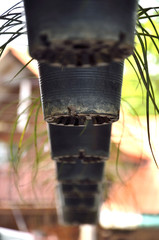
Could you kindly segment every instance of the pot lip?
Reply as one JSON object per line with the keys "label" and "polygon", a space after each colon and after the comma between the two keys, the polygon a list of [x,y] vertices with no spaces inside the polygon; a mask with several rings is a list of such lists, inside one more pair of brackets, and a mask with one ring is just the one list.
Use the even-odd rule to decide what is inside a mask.
{"label": "pot lip", "polygon": [[87,192],[82,190],[74,189],[76,190],[67,191],[63,191],[62,187],[60,190],[61,194],[63,194],[64,197],[69,198],[80,198],[81,196],[82,200],[84,198],[88,199],[86,198],[92,198],[99,197],[99,192],[100,194],[99,190],[97,191],[87,190]]}
{"label": "pot lip", "polygon": [[126,35],[121,33],[116,38],[102,39],[61,39],[63,40],[57,39],[50,39],[50,45],[48,46],[36,44],[30,50],[30,55],[41,63],[45,63],[51,66],[56,67],[66,67],[68,68],[81,67],[85,68],[94,66],[99,67],[103,66],[107,66],[113,62],[121,63],[124,59],[132,54],[135,45],[121,36]]}
{"label": "pot lip", "polygon": [[69,192],[64,192],[61,188],[60,191],[62,195],[63,193],[64,198],[71,199],[78,198],[85,199],[89,199],[98,198],[100,193],[99,191],[93,191],[87,190],[87,192],[80,190],[73,190]]}
{"label": "pot lip", "polygon": [[85,212],[89,214],[90,213],[98,213],[100,207],[98,206],[96,206],[92,208],[86,208],[85,206],[81,206],[81,204],[77,209],[77,205],[76,207],[68,206],[64,205],[66,206],[62,206],[62,210],[70,212],[71,215],[71,212],[78,213],[80,213],[84,211]]}
{"label": "pot lip", "polygon": [[82,199],[80,200],[87,199],[98,199],[102,196],[99,195],[99,192],[93,192],[91,191],[85,192],[77,190],[75,191],[76,190],[68,192],[67,193],[62,191],[62,189],[59,189],[60,193],[59,194],[63,195],[63,198],[68,199]]}
{"label": "pot lip", "polygon": [[116,116],[115,114],[103,113],[98,114],[96,113],[91,114],[85,113],[77,114],[73,115],[65,114],[61,115],[59,114],[49,115],[45,116],[44,120],[48,122],[49,124],[63,126],[77,127],[81,127],[85,126],[87,121],[91,120],[94,126],[98,126],[110,124],[117,121],[119,118],[119,111]]}
{"label": "pot lip", "polygon": [[53,161],[54,160],[58,163],[65,164],[63,165],[67,164],[67,165],[69,164],[74,165],[78,163],[76,162],[79,162],[85,165],[92,164],[101,164],[101,163],[103,164],[108,158],[109,157],[104,155],[100,156],[102,155],[97,155],[83,154],[80,152],[79,154],[71,155],[65,155],[57,156],[53,157]]}
{"label": "pot lip", "polygon": [[82,185],[86,186],[90,186],[94,185],[99,186],[103,186],[104,182],[105,181],[98,182],[90,180],[82,180],[80,181],[72,181],[58,182],[57,181],[56,186],[61,187],[66,186],[64,185],[69,185],[69,186],[71,185],[73,187],[84,186]]}
{"label": "pot lip", "polygon": [[[87,180],[92,182],[92,186],[94,184],[101,186],[100,185],[102,182],[103,185],[101,185],[102,188],[104,186],[104,183],[103,179],[97,180],[92,180],[94,179],[88,180],[88,178],[85,179],[83,180],[84,179],[80,180],[79,179],[75,180],[77,179],[69,180],[71,179],[67,180],[69,179],[65,180],[67,179],[63,180],[58,180],[57,178],[58,183],[63,184],[70,183],[74,183],[83,182],[87,181]],[[57,185],[56,186],[57,188]]]}

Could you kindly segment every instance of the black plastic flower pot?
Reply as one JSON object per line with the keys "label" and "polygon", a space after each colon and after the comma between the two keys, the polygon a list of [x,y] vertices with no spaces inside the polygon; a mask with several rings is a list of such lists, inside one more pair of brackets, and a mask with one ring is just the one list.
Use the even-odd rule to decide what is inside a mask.
{"label": "black plastic flower pot", "polygon": [[70,182],[68,183],[79,182],[81,181],[86,182],[91,181],[95,183],[99,182],[103,180],[104,170],[106,164],[103,162],[94,162],[93,164],[87,163],[86,164],[81,162],[81,160],[77,158],[74,164],[73,163],[69,163],[57,162],[56,165],[57,168],[56,171],[58,181],[65,183]]}
{"label": "black plastic flower pot", "polygon": [[52,124],[71,125],[84,125],[88,119],[92,119],[94,125],[99,125],[109,123],[111,123],[118,120],[119,116],[121,93],[122,82],[123,74],[123,62],[121,63],[112,63],[105,67],[77,68],[63,68],[63,69],[50,66],[47,64],[41,63],[39,64],[40,76],[40,84],[42,105],[43,107],[44,118],[47,122]]}
{"label": "black plastic flower pot", "polygon": [[110,143],[111,131],[111,124],[104,125],[100,126],[93,126],[92,122],[88,121],[86,127],[73,127],[69,126],[67,127],[59,126],[48,124],[48,129],[50,142],[51,154],[52,158],[60,163],[67,164],[65,163],[74,164],[78,162],[79,167],[82,167],[84,163],[99,163],[105,161],[109,156]]}
{"label": "black plastic flower pot", "polygon": [[72,225],[89,224],[96,224],[98,223],[99,215],[99,211],[98,209],[92,210],[90,210],[86,208],[76,208],[78,209],[72,208],[64,207],[60,209],[57,209],[58,215],[58,217],[59,223],[68,225]]}
{"label": "black plastic flower pot", "polygon": [[79,181],[81,182],[65,183],[59,183],[58,186],[61,191],[65,195],[72,195],[77,193],[79,194],[83,193],[82,194],[91,196],[95,194],[100,194],[102,192],[103,188],[103,184],[102,182],[96,183],[89,181]]}
{"label": "black plastic flower pot", "polygon": [[114,61],[118,61],[128,56],[132,53],[134,42],[134,34],[136,18],[136,14],[137,0],[109,0],[105,1],[101,0],[68,0],[70,1],[62,0],[24,0],[26,14],[30,53],[32,57],[40,61],[45,61],[55,65],[71,66],[96,65],[106,64],[113,60]]}
{"label": "black plastic flower pot", "polygon": [[75,208],[75,209],[79,207],[82,208],[95,209],[99,206],[101,205],[102,199],[101,194],[95,194],[91,195],[81,192],[71,193],[67,194],[63,194],[63,191],[59,188],[58,187],[58,192],[59,198],[58,196],[59,202],[59,206],[60,204],[62,208],[65,207],[71,208]]}
{"label": "black plastic flower pot", "polygon": [[57,171],[56,170],[58,180],[64,182],[72,181],[70,182],[78,181],[90,181],[97,182],[102,181],[105,164],[105,160],[109,158],[109,152],[111,132],[111,124],[104,125],[100,126],[93,126],[90,120],[85,127],[67,127],[59,126],[48,124],[49,136],[51,148],[51,152],[52,158],[56,161]]}
{"label": "black plastic flower pot", "polygon": [[93,209],[98,203],[99,205],[98,200],[95,196],[91,197],[93,196],[84,196],[86,197],[74,195],[72,196],[64,196],[63,194],[63,204],[67,207],[72,207],[76,208],[79,207],[84,207]]}

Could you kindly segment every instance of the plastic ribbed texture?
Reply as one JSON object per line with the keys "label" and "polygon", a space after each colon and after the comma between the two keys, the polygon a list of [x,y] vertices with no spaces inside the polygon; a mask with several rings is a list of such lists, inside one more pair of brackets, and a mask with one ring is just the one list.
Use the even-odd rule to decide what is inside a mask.
{"label": "plastic ribbed texture", "polygon": [[53,159],[59,162],[66,163],[70,163],[75,164],[77,160],[80,162],[87,164],[92,162],[93,163],[105,161],[109,156],[110,141],[111,131],[111,124],[104,125],[100,126],[93,126],[90,120],[85,127],[65,127],[48,124],[48,128],[50,143],[51,154]]}
{"label": "plastic ribbed texture", "polygon": [[92,119],[94,125],[109,123],[113,122],[118,120],[119,116],[120,103],[123,72],[123,63],[112,63],[106,67],[78,68],[58,68],[52,67],[46,64],[39,64],[40,76],[40,80],[41,98],[43,107],[44,117],[48,123],[66,125],[84,125],[87,119]]}
{"label": "plastic ribbed texture", "polygon": [[136,17],[137,0],[106,0],[68,0],[70,1],[62,0],[24,0],[25,6],[30,52],[31,56],[40,61],[47,62],[55,66],[93,66],[109,64],[112,61],[120,61],[131,54],[134,46],[134,36]]}

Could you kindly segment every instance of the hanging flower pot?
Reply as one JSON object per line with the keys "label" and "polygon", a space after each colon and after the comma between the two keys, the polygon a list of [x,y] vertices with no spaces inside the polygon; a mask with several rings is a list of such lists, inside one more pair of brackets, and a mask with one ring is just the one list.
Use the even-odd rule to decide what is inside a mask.
{"label": "hanging flower pot", "polygon": [[76,181],[78,182],[83,181],[84,183],[90,181],[94,182],[95,183],[102,181],[104,173],[104,169],[106,164],[103,162],[95,162],[92,164],[86,164],[82,163],[80,159],[76,157],[74,165],[73,163],[69,163],[57,162],[56,165],[57,171],[56,169],[57,176],[57,180],[64,183],[70,182],[72,183]]}
{"label": "hanging flower pot", "polygon": [[59,202],[60,207],[76,208],[87,208],[92,210],[95,209],[101,205],[102,199],[102,193],[98,194],[97,193],[91,194],[81,192],[77,192],[64,194],[60,187],[61,186],[57,186],[57,191]]}
{"label": "hanging flower pot", "polygon": [[101,206],[102,202],[102,192],[89,195],[88,193],[78,192],[77,192],[73,194],[72,192],[67,194],[63,192],[60,185],[58,185],[56,193],[57,202],[56,206],[59,220],[60,223],[67,224],[93,224],[97,223],[99,214],[99,210]]}
{"label": "hanging flower pot", "polygon": [[58,183],[58,187],[63,194],[66,195],[72,195],[77,193],[80,194],[82,193],[83,195],[88,194],[89,196],[93,196],[94,194],[98,194],[102,192],[104,186],[102,182],[96,183],[89,181],[79,181],[81,182],[76,182],[68,183],[70,182],[64,183]]}
{"label": "hanging flower pot", "polygon": [[62,0],[24,0],[26,15],[29,41],[30,53],[32,57],[40,61],[45,61],[57,66],[61,65],[66,66],[101,65],[109,63],[111,61],[118,61],[128,56],[132,53],[134,42],[134,34],[136,18],[136,14],[137,0],[109,0],[105,1],[101,0],[68,0],[70,1]]}
{"label": "hanging flower pot", "polygon": [[85,127],[65,127],[48,124],[49,137],[50,141],[51,153],[53,159],[60,163],[66,163],[75,164],[78,158],[79,165],[83,164],[101,162],[105,161],[109,156],[110,141],[111,131],[111,124],[104,125],[100,126],[93,126],[90,120]]}
{"label": "hanging flower pot", "polygon": [[123,72],[123,63],[112,63],[105,67],[77,68],[56,68],[43,63],[39,64],[40,74],[40,80],[41,98],[43,107],[44,117],[48,123],[66,125],[84,125],[87,119],[92,119],[94,125],[109,123],[113,122],[118,120],[119,116],[120,103],[122,82]]}
{"label": "hanging flower pot", "polygon": [[60,207],[57,206],[57,210],[59,223],[64,224],[70,224],[68,225],[77,224],[77,225],[84,224],[96,224],[98,223],[99,215],[99,210],[97,206],[97,208],[92,210],[93,209],[84,208]]}
{"label": "hanging flower pot", "polygon": [[111,129],[111,124],[99,126],[94,127],[90,120],[86,126],[87,127],[67,127],[57,126],[49,124],[48,126],[49,132],[49,136],[51,148],[51,154],[53,159],[57,161],[56,165],[57,167],[57,179],[64,182],[69,181],[94,181],[92,182],[102,181],[105,163],[104,162],[109,156],[109,152]]}

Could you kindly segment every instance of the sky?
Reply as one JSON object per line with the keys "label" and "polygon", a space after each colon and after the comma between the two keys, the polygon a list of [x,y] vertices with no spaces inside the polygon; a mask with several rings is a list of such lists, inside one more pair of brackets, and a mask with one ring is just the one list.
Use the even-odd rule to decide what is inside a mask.
{"label": "sky", "polygon": [[17,0],[6,0],[2,2],[4,3],[2,5],[1,3],[0,14],[1,14],[6,10],[12,5],[16,4],[17,2]]}
{"label": "sky", "polygon": [[[10,46],[14,47],[15,48],[19,48],[19,50],[23,48],[27,49],[28,47],[27,35],[25,35],[27,34],[23,35],[19,37],[15,40],[12,42],[11,42]],[[11,7],[21,1],[19,0],[5,0],[1,6],[0,11],[0,15],[2,14]],[[0,45],[1,45],[6,42],[6,39],[8,39],[5,35],[1,35],[0,38]],[[0,26],[4,23],[2,22],[4,21],[0,20]],[[25,16],[24,18],[24,23],[25,21]]]}
{"label": "sky", "polygon": [[139,3],[144,7],[149,7],[152,6],[150,7],[155,6],[159,5],[159,0],[139,0]]}

